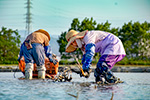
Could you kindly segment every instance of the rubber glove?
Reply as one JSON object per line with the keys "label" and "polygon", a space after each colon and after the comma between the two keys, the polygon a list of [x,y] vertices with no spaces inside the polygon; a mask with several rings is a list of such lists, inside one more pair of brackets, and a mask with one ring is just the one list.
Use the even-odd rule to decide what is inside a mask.
{"label": "rubber glove", "polygon": [[[82,61],[83,66],[82,66],[83,71],[88,72],[90,68],[91,65],[91,63],[93,59],[93,57],[95,53],[95,44],[91,43],[86,45],[86,47],[85,47],[85,52],[87,53],[83,56],[85,58]],[[84,56],[85,56],[85,57]]]}

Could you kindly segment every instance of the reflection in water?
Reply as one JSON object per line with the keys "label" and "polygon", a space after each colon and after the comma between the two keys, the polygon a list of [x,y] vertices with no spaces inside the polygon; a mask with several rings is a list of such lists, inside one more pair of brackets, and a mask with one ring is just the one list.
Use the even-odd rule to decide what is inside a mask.
{"label": "reflection in water", "polygon": [[[17,80],[19,79],[13,77],[13,73],[9,72],[11,73],[0,73],[0,99],[4,100],[8,99],[23,100],[41,100],[45,99],[56,100],[105,100],[109,100],[112,98],[115,100],[120,100],[143,99],[141,100],[150,98],[150,78],[146,77],[150,75],[150,73],[115,73],[115,75],[121,78],[121,79],[126,82],[118,84],[107,86],[99,86],[96,84],[94,84],[94,77],[93,72],[91,75],[89,79],[82,78],[78,75],[74,73],[72,75],[73,78],[71,82],[54,82],[50,80]],[[19,77],[23,75],[20,73],[16,73],[16,77]]]}

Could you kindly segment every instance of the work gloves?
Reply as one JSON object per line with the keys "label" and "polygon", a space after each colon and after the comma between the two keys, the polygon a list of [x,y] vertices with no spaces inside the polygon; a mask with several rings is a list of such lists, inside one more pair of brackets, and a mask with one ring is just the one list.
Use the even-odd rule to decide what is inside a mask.
{"label": "work gloves", "polygon": [[82,77],[89,78],[90,74],[92,71],[93,70],[89,68],[87,69],[83,69],[84,73],[84,76],[82,72],[80,72],[80,77]]}
{"label": "work gloves", "polygon": [[49,58],[50,63],[51,61],[55,66],[57,64],[58,60],[57,59]]}
{"label": "work gloves", "polygon": [[[89,44],[87,44],[85,48],[85,52],[87,52],[83,55],[82,60],[82,68],[84,72],[86,75],[83,77],[87,78],[91,75],[90,74],[92,71],[90,68],[93,57],[95,53],[95,44],[91,43]],[[84,76],[82,74],[79,76]]]}

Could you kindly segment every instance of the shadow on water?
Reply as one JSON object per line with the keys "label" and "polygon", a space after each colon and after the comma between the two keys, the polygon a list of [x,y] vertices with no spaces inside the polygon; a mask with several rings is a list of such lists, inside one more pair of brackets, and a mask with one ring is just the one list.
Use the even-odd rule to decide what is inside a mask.
{"label": "shadow on water", "polygon": [[117,100],[124,100],[139,99],[146,100],[150,98],[150,78],[147,76],[150,76],[150,73],[113,73],[119,78],[125,82],[113,85],[106,85],[100,86],[96,84],[94,84],[94,76],[92,72],[91,75],[89,79],[82,78],[77,74],[73,73],[72,76],[72,81],[70,82],[54,82],[51,80],[21,80],[17,79],[23,74],[18,72],[16,74],[16,78],[13,77],[13,73],[9,72],[11,73],[0,73],[0,88],[1,86],[0,93],[0,100],[12,99],[17,100],[48,100],[98,100],[112,100],[110,99]]}

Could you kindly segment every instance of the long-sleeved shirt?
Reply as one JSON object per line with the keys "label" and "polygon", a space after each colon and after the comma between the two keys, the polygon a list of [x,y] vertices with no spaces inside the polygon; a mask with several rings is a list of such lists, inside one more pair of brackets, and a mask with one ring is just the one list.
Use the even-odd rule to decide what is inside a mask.
{"label": "long-sleeved shirt", "polygon": [[83,37],[82,41],[85,45],[85,48],[87,44],[95,44],[95,51],[93,52],[100,52],[102,56],[103,55],[107,54],[112,55],[119,55],[124,54],[124,55],[126,54],[122,43],[120,39],[116,36],[110,33],[102,31],[88,31],[84,38]]}
{"label": "long-sleeved shirt", "polygon": [[116,36],[110,33],[102,31],[88,31],[84,37],[81,41],[83,45],[81,49],[82,50],[84,55],[83,56],[82,61],[83,67],[82,65],[83,70],[88,70],[92,61],[93,57],[96,51],[97,52],[101,53],[101,55],[126,55],[123,45],[120,39]]}
{"label": "long-sleeved shirt", "polygon": [[29,34],[25,40],[26,42],[26,40],[30,40],[32,44],[33,43],[39,43],[43,45],[44,46],[48,46],[49,45],[49,41],[48,37],[44,34],[40,32],[34,32],[30,34]]}

